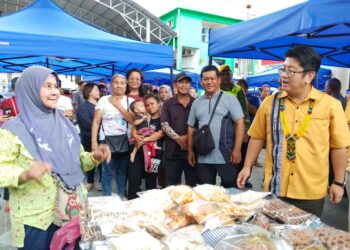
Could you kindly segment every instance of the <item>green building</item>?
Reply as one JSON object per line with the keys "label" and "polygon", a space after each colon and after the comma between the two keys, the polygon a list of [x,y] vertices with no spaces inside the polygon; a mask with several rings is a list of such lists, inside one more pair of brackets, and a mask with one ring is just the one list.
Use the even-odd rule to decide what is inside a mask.
{"label": "green building", "polygon": [[[197,71],[201,68],[209,63],[208,50],[209,34],[212,29],[220,28],[240,22],[241,20],[215,15],[191,10],[182,8],[177,8],[161,16],[160,19],[169,26],[177,33],[177,37],[172,42],[174,49],[174,59],[175,57],[174,67],[179,70],[193,71]],[[228,64],[234,72],[239,71],[240,65],[239,60],[228,58],[213,58],[213,64],[216,65]]]}

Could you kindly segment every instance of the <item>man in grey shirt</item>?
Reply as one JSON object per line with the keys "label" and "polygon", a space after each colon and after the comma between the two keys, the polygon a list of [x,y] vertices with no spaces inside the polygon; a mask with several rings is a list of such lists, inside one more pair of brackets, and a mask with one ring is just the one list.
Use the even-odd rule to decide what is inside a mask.
{"label": "man in grey shirt", "polygon": [[[239,170],[236,165],[241,161],[241,148],[244,131],[244,127],[243,112],[239,102],[236,97],[226,93],[223,93],[215,110],[213,109],[221,91],[220,90],[219,71],[215,66],[209,65],[202,69],[201,76],[202,85],[205,90],[205,94],[194,101],[191,108],[188,120],[188,162],[193,168],[196,164],[198,178],[201,184],[207,183],[212,184],[216,184],[216,174],[218,173],[221,178],[221,185],[227,188],[236,187],[236,181]],[[211,112],[215,112],[212,120],[209,126],[215,143],[215,148],[206,155],[198,155],[198,160],[197,162],[193,144],[193,134],[196,129],[194,125],[198,124],[198,129],[204,125],[208,124],[210,118]]]}

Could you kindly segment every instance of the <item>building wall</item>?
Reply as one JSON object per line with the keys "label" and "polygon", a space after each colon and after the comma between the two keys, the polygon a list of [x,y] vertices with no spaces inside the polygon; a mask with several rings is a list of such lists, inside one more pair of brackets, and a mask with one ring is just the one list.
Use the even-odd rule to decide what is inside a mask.
{"label": "building wall", "polygon": [[[202,42],[202,33],[203,23],[215,26],[221,24],[227,26],[239,22],[239,20],[199,12],[185,9],[176,9],[171,11],[160,17],[167,25],[169,20],[173,20],[173,30],[178,33],[178,37],[175,41],[174,48],[181,50],[180,59],[178,52],[176,54],[177,61],[176,69],[181,70],[192,61],[196,61],[190,65],[197,69],[209,64],[208,49],[208,42]],[[187,56],[183,57],[181,51],[186,48],[189,48],[196,52],[191,57]],[[233,70],[234,66],[234,59],[220,58],[226,64],[230,65]],[[192,66],[196,64],[196,67]]]}

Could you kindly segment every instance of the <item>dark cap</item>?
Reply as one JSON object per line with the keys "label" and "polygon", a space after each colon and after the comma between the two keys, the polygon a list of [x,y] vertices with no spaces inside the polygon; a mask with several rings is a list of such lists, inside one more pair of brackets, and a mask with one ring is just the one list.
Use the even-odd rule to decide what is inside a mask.
{"label": "dark cap", "polygon": [[180,80],[186,79],[190,82],[192,82],[192,78],[188,76],[185,72],[180,72],[182,73],[177,74],[175,80],[175,82],[182,81]]}

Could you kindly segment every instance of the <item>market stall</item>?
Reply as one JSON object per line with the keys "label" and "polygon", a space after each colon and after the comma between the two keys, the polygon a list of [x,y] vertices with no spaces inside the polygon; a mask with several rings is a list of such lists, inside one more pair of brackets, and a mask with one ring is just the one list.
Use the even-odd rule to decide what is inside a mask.
{"label": "market stall", "polygon": [[182,185],[169,187],[162,190],[151,190],[140,193],[140,198],[128,201],[122,201],[116,197],[91,197],[85,205],[79,216],[81,236],[80,247],[84,249],[153,249],[274,249],[278,250],[299,249],[350,249],[350,234],[328,226],[322,223],[319,218],[296,207],[271,196],[267,193],[251,191],[239,192],[235,189],[227,190],[221,187],[205,184],[193,188]]}

